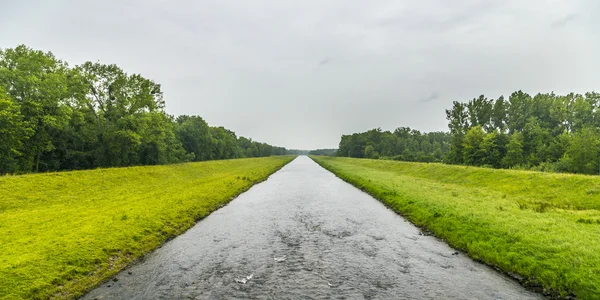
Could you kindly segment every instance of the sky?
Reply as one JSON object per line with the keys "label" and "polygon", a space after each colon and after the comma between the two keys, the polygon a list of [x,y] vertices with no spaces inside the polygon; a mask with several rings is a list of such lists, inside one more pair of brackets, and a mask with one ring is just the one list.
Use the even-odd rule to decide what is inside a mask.
{"label": "sky", "polygon": [[455,101],[464,102],[483,94],[492,99],[520,89],[531,94],[553,92],[559,93],[599,91],[600,49],[600,1],[592,0],[453,0],[304,0],[300,1],[272,0],[201,0],[79,1],[75,0],[29,1],[0,0],[0,48],[11,48],[21,44],[52,53],[73,66],[90,60],[117,65],[129,73],[138,73],[161,84],[169,114],[201,115],[211,126],[222,126],[255,140],[294,149],[336,148],[342,135],[380,127],[386,131],[405,126],[424,131],[447,131],[445,111]]}

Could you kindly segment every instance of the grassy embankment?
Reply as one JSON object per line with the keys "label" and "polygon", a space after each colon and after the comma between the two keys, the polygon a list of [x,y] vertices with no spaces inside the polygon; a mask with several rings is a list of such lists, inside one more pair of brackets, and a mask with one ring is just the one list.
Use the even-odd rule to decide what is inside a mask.
{"label": "grassy embankment", "polygon": [[322,157],[311,157],[317,162],[341,178],[371,194],[419,226],[425,228],[455,247],[464,250],[473,258],[495,266],[522,279],[522,283],[539,291],[552,291],[555,297],[574,294],[581,299],[600,299],[600,177],[594,176],[543,173],[527,171],[499,170],[460,166],[361,159]]}
{"label": "grassy embankment", "polygon": [[216,161],[158,166],[137,167],[0,177],[0,299],[39,298],[71,298],[81,294],[90,288],[113,275],[127,265],[160,245],[166,240],[183,232],[197,221],[211,213],[254,184],[261,181],[293,159],[292,156]]}

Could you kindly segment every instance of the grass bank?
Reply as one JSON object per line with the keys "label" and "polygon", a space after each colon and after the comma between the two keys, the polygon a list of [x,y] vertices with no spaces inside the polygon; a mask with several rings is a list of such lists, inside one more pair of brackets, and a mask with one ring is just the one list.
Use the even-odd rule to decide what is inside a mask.
{"label": "grass bank", "polygon": [[600,299],[600,177],[594,176],[543,173],[528,171],[500,170],[449,165],[313,156],[315,161],[344,180],[368,192],[419,226],[427,229],[453,246],[466,252],[473,258],[495,266],[519,279],[524,285],[553,297],[564,297],[573,294],[582,299]]}
{"label": "grass bank", "polygon": [[293,159],[293,156],[243,159],[169,165],[107,169],[0,177],[0,299],[39,298],[73,298],[113,275],[133,261],[159,246],[166,240],[183,232],[199,220],[225,204],[254,184],[263,180]]}

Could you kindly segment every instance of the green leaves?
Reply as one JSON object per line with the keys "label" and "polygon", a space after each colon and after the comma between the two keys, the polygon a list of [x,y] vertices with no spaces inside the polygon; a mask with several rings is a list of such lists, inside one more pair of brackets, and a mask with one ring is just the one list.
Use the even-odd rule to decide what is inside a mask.
{"label": "green leaves", "polygon": [[450,148],[450,134],[443,132],[438,132],[422,133],[418,130],[414,130],[408,127],[400,127],[392,132],[379,129],[374,129],[361,133],[357,133],[350,135],[343,135],[338,148],[336,155],[340,156],[377,159],[381,157],[390,159],[427,162],[442,161]]}
{"label": "green leaves", "polygon": [[22,45],[12,49],[0,50],[0,85],[19,106],[20,111],[25,120],[33,130],[32,136],[24,142],[24,148],[21,168],[23,171],[38,170],[41,155],[54,149],[52,133],[63,130],[69,119],[69,110],[64,107],[72,97],[67,78],[68,69],[67,64],[55,58],[51,52],[45,53]]}
{"label": "green leaves", "polygon": [[511,136],[507,145],[506,154],[502,159],[502,166],[509,168],[520,165],[525,163],[525,160],[523,146],[524,141],[523,140],[523,135],[518,132]]}
{"label": "green leaves", "polygon": [[1,87],[0,90],[0,173],[12,173],[18,171],[18,160],[22,155],[24,150],[23,145],[29,138],[33,134],[33,130],[28,123],[24,121],[24,116],[20,114],[20,109],[19,105],[11,100]]}
{"label": "green leaves", "polygon": [[224,128],[211,128],[199,117],[182,116],[177,122],[165,112],[165,103],[160,85],[138,74],[128,74],[116,65],[87,62],[72,69],[49,52],[44,52],[22,45],[12,49],[0,50],[0,153],[0,174],[18,172],[44,171],[151,164],[162,164],[192,160],[202,160],[285,154],[285,148],[278,148],[264,143],[250,142],[251,149],[239,145],[235,133]]}
{"label": "green leaves", "polygon": [[600,164],[600,134],[596,128],[590,127],[584,127],[582,130],[572,135],[569,141],[569,145],[561,161],[567,164],[568,171],[576,173],[596,174],[599,172]]}
{"label": "green leaves", "polygon": [[600,125],[600,94],[594,92],[583,95],[571,93],[563,96],[553,94],[538,94],[533,97],[521,90],[511,94],[507,102],[502,96],[493,102],[482,96],[466,103],[454,102],[451,110],[445,110],[452,138],[452,145],[448,158],[450,162],[477,165],[488,165],[496,167],[506,167],[533,168],[541,170],[564,171],[593,174],[599,172],[594,153],[598,152],[595,145],[600,137],[593,133]]}

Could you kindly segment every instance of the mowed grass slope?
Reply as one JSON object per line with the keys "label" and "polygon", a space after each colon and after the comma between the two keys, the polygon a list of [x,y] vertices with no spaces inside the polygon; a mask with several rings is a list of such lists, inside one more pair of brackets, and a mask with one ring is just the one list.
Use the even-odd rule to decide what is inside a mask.
{"label": "mowed grass slope", "polygon": [[243,159],[169,165],[107,169],[0,177],[0,299],[39,298],[71,298],[81,294],[170,238],[179,234],[256,183],[263,180],[294,158],[290,156],[278,157]]}
{"label": "mowed grass slope", "polygon": [[573,293],[580,299],[600,299],[600,177],[579,175],[538,173],[527,171],[499,170],[460,166],[361,159],[322,157],[314,156],[314,160],[340,177],[371,194],[418,225],[428,229],[455,247],[465,251],[474,258],[496,266],[507,272],[523,276],[523,283],[540,291],[554,291],[555,296]]}

